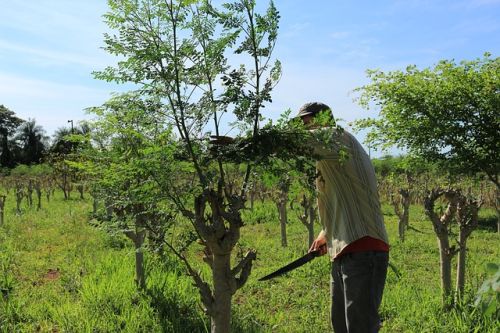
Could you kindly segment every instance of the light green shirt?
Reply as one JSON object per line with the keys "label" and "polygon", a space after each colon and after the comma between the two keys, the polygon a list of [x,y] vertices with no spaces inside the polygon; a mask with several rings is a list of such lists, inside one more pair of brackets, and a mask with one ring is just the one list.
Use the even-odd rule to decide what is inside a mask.
{"label": "light green shirt", "polygon": [[[349,244],[362,237],[367,236],[379,239],[389,244],[380,206],[375,173],[369,157],[359,142],[349,133],[345,131],[334,134],[334,143],[328,147],[320,143],[315,144],[315,153],[320,156],[316,166],[320,174],[317,180],[318,198],[318,206],[320,221],[323,227],[323,232],[327,238],[329,253],[332,259]],[[347,154],[347,159],[343,160],[339,158],[339,149],[341,145]]]}

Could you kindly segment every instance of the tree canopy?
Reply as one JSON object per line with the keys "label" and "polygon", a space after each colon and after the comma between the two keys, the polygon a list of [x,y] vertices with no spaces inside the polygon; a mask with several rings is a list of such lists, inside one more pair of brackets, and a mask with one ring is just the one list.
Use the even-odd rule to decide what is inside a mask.
{"label": "tree canopy", "polygon": [[371,144],[384,148],[395,146],[405,149],[409,154],[420,157],[429,162],[436,162],[450,172],[457,174],[471,174],[483,172],[498,186],[498,172],[500,165],[498,154],[500,150],[500,119],[499,115],[500,103],[499,89],[500,85],[500,58],[493,58],[486,53],[483,58],[470,61],[463,61],[457,64],[454,60],[443,60],[433,67],[420,70],[415,66],[408,66],[405,71],[399,70],[388,72],[377,70],[368,70],[371,83],[355,90],[360,94],[358,102],[367,109],[374,108],[379,110],[379,117],[375,119],[368,118],[357,122],[357,128],[371,128],[367,138]]}

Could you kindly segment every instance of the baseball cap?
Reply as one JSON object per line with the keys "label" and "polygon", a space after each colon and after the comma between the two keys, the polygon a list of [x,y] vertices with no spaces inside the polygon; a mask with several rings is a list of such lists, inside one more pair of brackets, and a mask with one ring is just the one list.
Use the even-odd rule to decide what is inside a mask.
{"label": "baseball cap", "polygon": [[332,109],[327,105],[323,103],[319,102],[311,102],[305,104],[300,108],[296,117],[303,117],[309,115],[314,115],[323,111],[327,111]]}

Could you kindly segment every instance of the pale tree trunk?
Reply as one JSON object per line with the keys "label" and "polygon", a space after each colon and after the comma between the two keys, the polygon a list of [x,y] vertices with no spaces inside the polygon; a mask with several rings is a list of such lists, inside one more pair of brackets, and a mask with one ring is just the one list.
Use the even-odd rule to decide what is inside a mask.
{"label": "pale tree trunk", "polygon": [[280,199],[277,203],[277,206],[279,214],[280,225],[281,243],[282,247],[287,247],[287,232],[286,228],[287,220],[287,213],[286,202],[284,202]]}
{"label": "pale tree trunk", "polygon": [[47,202],[50,202],[50,200],[52,189],[51,191],[52,186],[51,184],[47,184],[44,186]]}
{"label": "pale tree trunk", "polygon": [[69,199],[69,195],[67,187],[67,175],[63,174],[62,177],[62,182],[59,186],[63,192],[64,196],[64,200],[68,200]]}
{"label": "pale tree trunk", "polygon": [[33,191],[33,181],[30,179],[28,183],[27,190],[27,194],[28,204],[30,208],[32,207],[33,203],[33,195],[32,197]]}
{"label": "pale tree trunk", "polygon": [[211,323],[211,333],[226,333],[231,331],[231,301],[234,288],[232,279],[227,277],[231,277],[230,254],[225,254],[221,255],[213,255],[212,273],[214,288],[213,295],[214,299],[213,306],[213,311]]}
{"label": "pale tree trunk", "polygon": [[83,200],[84,198],[84,188],[83,184],[79,184],[81,183],[77,184],[77,186],[76,186],[78,191],[80,195],[80,199]]}
{"label": "pale tree trunk", "polygon": [[41,207],[41,202],[42,192],[41,183],[38,181],[37,181],[34,186],[37,197],[37,210],[39,210],[43,207]]}
{"label": "pale tree trunk", "polygon": [[314,241],[315,238],[314,225],[316,218],[316,210],[314,206],[315,205],[310,204],[312,205],[309,208],[309,222],[307,227],[308,233],[308,238],[309,246],[311,246]]}
{"label": "pale tree trunk", "polygon": [[106,198],[105,203],[106,217],[109,222],[113,217],[113,205],[111,201],[107,199]]}
{"label": "pale tree trunk", "polygon": [[67,185],[67,198],[68,200],[71,199],[71,193],[73,189],[73,184],[72,186],[71,180],[68,180]]}
{"label": "pale tree trunk", "polygon": [[252,211],[254,210],[254,206],[256,194],[257,190],[255,181],[253,184],[252,182],[252,186],[250,190],[250,210]]}
{"label": "pale tree trunk", "polygon": [[304,213],[296,215],[301,222],[307,229],[308,233],[308,246],[310,247],[314,241],[315,237],[314,230],[314,224],[316,217],[315,209],[314,204],[314,198],[311,196],[306,196],[306,194],[303,194],[300,204]]}
{"label": "pale tree trunk", "polygon": [[290,180],[287,176],[280,180],[278,187],[279,191],[278,190],[278,195],[276,203],[278,209],[279,215],[280,225],[281,239],[281,243],[282,247],[287,247],[287,237],[286,226],[288,222],[287,217],[287,211],[288,195],[290,184]]}
{"label": "pale tree trunk", "polygon": [[[222,191],[215,191],[211,189],[207,189],[195,199],[194,214],[190,211],[182,210],[183,215],[193,221],[196,230],[201,237],[199,241],[204,247],[204,262],[210,266],[212,272],[213,288],[201,278],[197,270],[193,269],[184,255],[176,251],[171,244],[165,243],[185,264],[199,291],[206,314],[211,317],[211,333],[230,333],[231,321],[231,299],[235,292],[245,284],[251,272],[253,262],[256,258],[256,251],[249,250],[232,269],[231,267],[231,254],[240,236],[240,229],[243,225],[240,212],[245,206],[244,196],[230,196],[228,204],[224,204]],[[210,208],[210,214],[205,213],[208,204]]]}
{"label": "pale tree trunk", "polygon": [[146,231],[145,233],[145,229],[140,231],[136,231],[134,242],[135,247],[136,275],[135,281],[139,289],[145,289],[146,283],[145,273],[144,266],[144,255],[143,251],[142,246],[144,242]]}
{"label": "pale tree trunk", "polygon": [[24,196],[24,191],[23,193],[22,185],[18,183],[16,183],[16,210],[17,214],[21,214],[21,203]]}
{"label": "pale tree trunk", "polygon": [[98,207],[98,201],[96,197],[93,197],[93,201],[92,205],[93,209],[93,216],[95,217],[97,215]]}
{"label": "pale tree trunk", "polygon": [[447,234],[445,235],[438,236],[438,240],[440,253],[440,268],[441,278],[442,298],[443,306],[448,309],[452,304],[451,294],[452,288],[452,283],[451,276],[452,276],[451,265],[452,258],[456,254],[450,249],[449,238]]}
{"label": "pale tree trunk", "polygon": [[495,190],[495,206],[497,221],[497,233],[500,233],[500,191],[497,187]]}
{"label": "pale tree trunk", "polygon": [[466,260],[466,248],[467,238],[464,233],[460,232],[459,237],[459,249],[457,263],[457,267],[456,290],[457,298],[461,298],[463,294],[465,283],[465,274],[466,268],[465,270]]}
{"label": "pale tree trunk", "polygon": [[392,194],[390,200],[394,208],[395,213],[398,217],[398,232],[400,241],[404,243],[405,236],[405,232],[409,225],[409,217],[410,197],[410,193],[408,189],[398,189],[399,196],[399,200],[395,200]]}
{"label": "pale tree trunk", "polygon": [[[127,237],[133,241],[135,250],[135,281],[138,288],[142,290],[146,288],[146,282],[144,266],[144,256],[142,247],[145,239],[146,234],[146,230],[143,228],[144,224],[144,216],[140,215],[136,215],[136,222],[135,231],[127,230],[124,232]],[[142,214],[141,212],[137,214]]]}
{"label": "pale tree trunk", "polygon": [[[456,212],[459,198],[459,193],[454,190],[444,190],[439,189],[435,190],[432,190],[427,196],[424,201],[425,212],[431,221],[439,243],[440,257],[441,286],[442,288],[442,299],[443,307],[446,309],[450,308],[453,304],[453,299],[451,293],[452,289],[451,284],[451,260],[456,253],[456,250],[450,246],[449,239],[449,226]],[[443,214],[440,217],[434,210],[436,200],[443,195],[448,202],[447,207]]]}
{"label": "pale tree trunk", "polygon": [[466,260],[466,256],[467,250],[466,246],[468,238],[477,227],[478,223],[478,212],[482,204],[482,200],[473,200],[469,199],[464,196],[461,196],[457,209],[457,221],[460,227],[459,236],[459,252],[457,264],[457,269],[456,292],[459,298],[463,295],[465,284]]}
{"label": "pale tree trunk", "polygon": [[1,227],[4,223],[4,211],[5,207],[6,195],[0,195],[0,225]]}

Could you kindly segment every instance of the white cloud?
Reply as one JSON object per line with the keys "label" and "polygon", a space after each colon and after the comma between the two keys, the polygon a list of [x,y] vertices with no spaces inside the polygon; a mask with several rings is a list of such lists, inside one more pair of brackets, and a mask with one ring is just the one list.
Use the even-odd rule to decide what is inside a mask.
{"label": "white cloud", "polygon": [[0,74],[0,103],[16,113],[20,117],[24,119],[35,118],[47,131],[50,134],[56,129],[61,126],[66,126],[67,119],[74,119],[76,124],[77,120],[88,119],[90,116],[85,114],[84,109],[91,106],[100,105],[109,98],[112,87],[100,89],[96,87],[90,87],[82,85],[71,85],[1,73]]}
{"label": "white cloud", "polygon": [[0,15],[0,26],[27,33],[49,40],[54,37],[63,37],[67,36],[74,41],[75,45],[81,42],[81,36],[103,32],[102,26],[105,26],[102,22],[101,15],[106,11],[106,5],[105,1],[77,1],[53,0],[51,1],[7,1],[7,4],[3,3]]}
{"label": "white cloud", "polygon": [[272,107],[277,112],[281,112],[289,108],[296,110],[305,103],[313,101],[320,101],[330,105],[338,117],[348,121],[367,116],[366,112],[364,111],[352,101],[351,91],[367,82],[363,71],[356,69],[328,67],[318,67],[294,65],[286,65],[284,69],[283,79],[278,85],[273,93],[274,99]]}
{"label": "white cloud", "polygon": [[30,62],[45,65],[55,65],[59,66],[70,65],[78,65],[94,69],[93,68],[103,67],[107,64],[105,56],[99,57],[93,54],[88,54],[74,53],[48,49],[31,47],[17,43],[15,43],[0,39],[0,51],[4,51],[6,55],[13,56],[17,58],[25,58]]}

